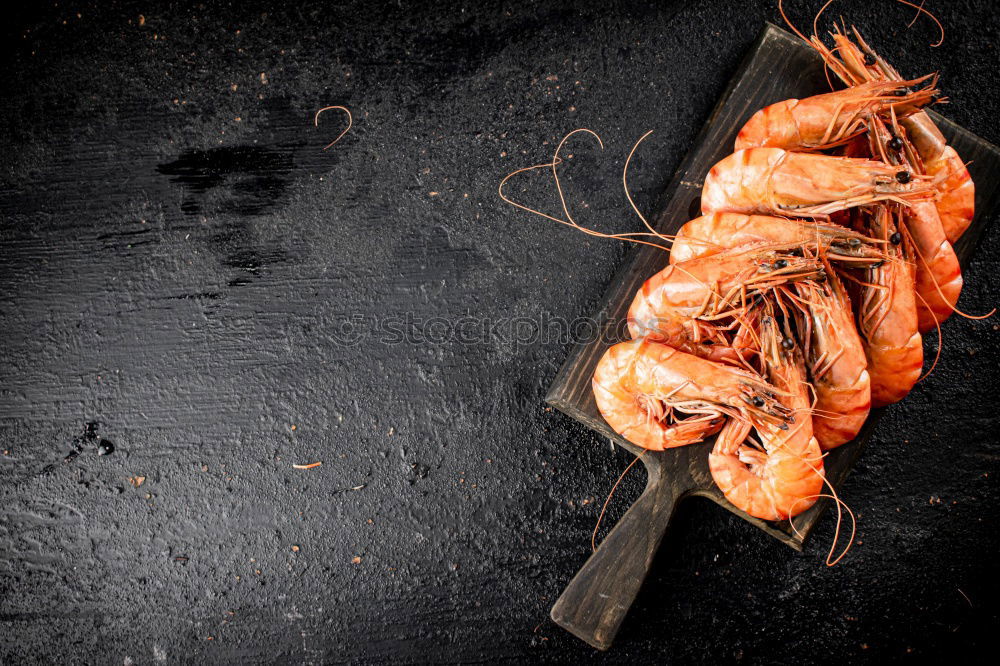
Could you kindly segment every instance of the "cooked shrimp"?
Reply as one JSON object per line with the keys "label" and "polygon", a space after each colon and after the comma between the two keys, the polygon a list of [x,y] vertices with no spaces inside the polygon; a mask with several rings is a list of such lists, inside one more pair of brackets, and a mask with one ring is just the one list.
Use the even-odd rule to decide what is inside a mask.
{"label": "cooked shrimp", "polygon": [[928,198],[933,190],[926,177],[918,177],[905,170],[878,161],[815,154],[790,152],[777,148],[763,147],[738,151],[713,166],[706,178],[702,193],[702,213],[732,212],[824,217],[834,212],[855,206],[884,201],[910,202]]}
{"label": "cooked shrimp", "polygon": [[811,244],[832,260],[862,263],[876,263],[884,258],[879,243],[853,230],[835,224],[819,224],[801,220],[759,215],[750,215],[735,213],[715,213],[696,218],[684,224],[676,234],[670,254],[670,263],[675,263],[752,243],[762,242]]}
{"label": "cooked shrimp", "polygon": [[[960,265],[951,243],[947,240],[937,207],[930,201],[918,201],[902,212],[915,263],[915,274],[914,287],[917,297],[918,328],[922,332],[926,332],[947,319],[954,310],[963,285]],[[911,151],[900,151],[895,154],[886,147],[891,143],[892,130],[879,119],[873,119],[870,123],[869,141],[872,152],[888,162],[910,170],[919,158]]]}
{"label": "cooked shrimp", "polygon": [[953,312],[963,285],[963,279],[959,262],[951,244],[946,238],[936,207],[930,202],[920,202],[904,212],[905,226],[915,251],[915,291],[917,295],[918,328],[922,332],[929,331],[947,319]]}
{"label": "cooked shrimp", "polygon": [[820,495],[824,481],[822,456],[817,440],[813,435],[813,420],[809,414],[810,400],[801,354],[794,346],[789,349],[785,340],[791,339],[779,333],[774,317],[764,316],[761,334],[768,379],[782,394],[782,403],[793,415],[785,425],[777,427],[767,424],[755,428],[760,440],[760,447],[746,443],[753,425],[744,420],[731,420],[723,427],[709,456],[709,467],[713,478],[727,499],[738,508],[755,517],[765,520],[779,520],[788,519],[808,509]]}
{"label": "cooked shrimp", "polygon": [[[971,224],[975,210],[975,186],[965,165],[954,149],[949,146],[937,126],[926,112],[919,110],[898,121],[905,131],[898,139],[896,145],[910,144],[918,155],[920,172],[935,178],[935,187],[941,192],[936,204],[947,239],[953,244]],[[848,86],[860,86],[879,81],[904,82],[900,74],[865,42],[856,29],[851,30],[858,44],[838,29],[832,34],[837,48],[830,50],[814,35],[811,40],[812,46],[818,51],[832,71]]]}
{"label": "cooked shrimp", "polygon": [[899,121],[919,154],[926,174],[936,178],[940,197],[936,203],[942,226],[948,241],[954,243],[960,238],[971,223],[975,213],[975,188],[974,183],[964,163],[954,149],[947,144],[941,132],[926,113],[920,113]]}
{"label": "cooked shrimp", "polygon": [[831,269],[826,283],[802,282],[793,285],[805,315],[799,317],[799,334],[805,347],[805,356],[815,396],[813,430],[821,446],[825,451],[840,446],[855,437],[867,418],[871,404],[870,383],[865,352],[855,326],[849,298],[837,275]]}
{"label": "cooked shrimp", "polygon": [[719,361],[738,362],[745,348],[757,346],[752,335],[745,335],[734,341],[728,338],[722,325],[727,319],[735,327],[748,323],[746,317],[755,296],[766,293],[776,286],[819,276],[825,271],[824,265],[815,258],[795,255],[790,252],[800,252],[798,243],[750,245],[671,265],[645,282],[636,295],[628,313],[629,330],[633,338],[648,336],[688,353]]}
{"label": "cooked shrimp", "polygon": [[[900,117],[914,113],[937,98],[937,93],[932,76],[908,81],[874,81],[844,89],[803,99],[789,99],[764,108],[756,112],[738,133],[734,150],[765,146],[794,150],[810,150],[825,149],[840,145],[865,132],[867,120],[874,114],[885,112],[891,108]],[[932,78],[929,85],[920,89],[914,88]]]}
{"label": "cooked shrimp", "polygon": [[886,248],[887,260],[880,264],[867,267],[858,308],[858,328],[863,339],[871,385],[872,406],[882,406],[902,400],[919,378],[923,362],[922,338],[917,326],[917,310],[914,289],[913,264],[905,259],[903,238],[885,207],[879,207],[872,215],[866,215],[868,231],[875,237],[887,241]]}
{"label": "cooked shrimp", "polygon": [[592,383],[597,406],[609,425],[632,443],[647,449],[660,450],[698,442],[722,427],[725,416],[758,424],[782,425],[792,414],[776,397],[778,391],[754,373],[694,356],[645,338],[613,345],[599,361]]}

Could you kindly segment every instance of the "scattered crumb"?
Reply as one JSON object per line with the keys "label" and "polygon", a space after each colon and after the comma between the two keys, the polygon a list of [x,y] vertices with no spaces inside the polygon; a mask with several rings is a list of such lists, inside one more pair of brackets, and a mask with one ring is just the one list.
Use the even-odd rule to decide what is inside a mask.
{"label": "scattered crumb", "polygon": [[129,483],[136,488],[140,487],[144,482],[147,478],[144,476],[133,476],[128,478]]}
{"label": "scattered crumb", "polygon": [[269,81],[268,76],[266,72],[261,72],[259,76],[260,76],[260,80],[263,85],[267,85]]}
{"label": "scattered crumb", "polygon": [[300,551],[300,547],[297,545],[293,545],[292,544],[291,549],[294,552],[298,552]]}
{"label": "scattered crumb", "polygon": [[145,25],[145,19],[144,15],[139,15],[138,20],[138,24],[140,27]]}
{"label": "scattered crumb", "polygon": [[296,431],[297,429],[297,425],[295,424],[291,424],[290,428],[292,431]]}
{"label": "scattered crumb", "polygon": [[293,468],[298,469],[306,470],[307,469],[311,469],[322,465],[323,463],[320,461],[307,464],[292,464]]}
{"label": "scattered crumb", "polygon": [[354,556],[351,560],[353,564],[360,564],[362,560],[363,559],[359,556]]}

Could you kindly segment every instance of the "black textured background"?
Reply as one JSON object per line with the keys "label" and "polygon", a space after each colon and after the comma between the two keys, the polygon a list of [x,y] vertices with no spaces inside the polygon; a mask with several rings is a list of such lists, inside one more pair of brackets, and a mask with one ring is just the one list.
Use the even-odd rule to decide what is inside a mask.
{"label": "black textured background", "polygon": [[[998,621],[998,321],[949,320],[938,370],[886,416],[842,493],[859,518],[857,544],[838,567],[822,566],[835,523],[829,514],[800,555],[705,500],[685,502],[612,652],[598,654],[547,621],[547,609],[589,552],[589,538],[601,501],[629,457],[545,406],[541,398],[568,350],[559,339],[518,343],[504,327],[464,343],[375,338],[374,325],[385,318],[586,316],[593,311],[626,249],[525,215],[498,202],[495,185],[510,169],[545,160],[564,132],[585,125],[603,134],[604,153],[583,139],[571,145],[566,188],[581,221],[615,230],[637,229],[618,183],[621,162],[638,135],[655,129],[632,166],[632,187],[640,207],[652,206],[765,20],[780,22],[774,1],[756,2],[431,4],[235,4],[49,3],[4,16],[0,140],[0,660],[4,663],[385,663],[510,661],[672,663],[847,661],[965,654],[994,645]],[[932,3],[948,32],[944,46],[932,50],[935,27],[894,2],[845,2],[834,5],[907,75],[938,69],[951,104],[942,112],[989,141],[1000,143],[996,6],[985,1]],[[961,307],[978,314],[1000,301],[1000,236],[993,231],[967,274]],[[341,130],[335,111],[311,126],[315,109],[344,103],[355,113],[355,129],[326,153],[320,149]],[[615,520],[643,486],[638,469],[619,489],[608,518]],[[523,196],[549,207],[555,204],[544,177],[525,176]],[[805,27],[818,3],[793,3],[792,15]],[[341,343],[350,321],[361,343]],[[291,464],[315,461],[323,466],[302,472]],[[102,438],[116,450],[98,457]]]}

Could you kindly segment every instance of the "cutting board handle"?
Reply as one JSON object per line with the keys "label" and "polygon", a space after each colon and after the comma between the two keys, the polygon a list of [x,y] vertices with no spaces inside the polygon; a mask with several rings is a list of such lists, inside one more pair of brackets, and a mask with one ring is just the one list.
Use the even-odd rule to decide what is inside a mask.
{"label": "cutting board handle", "polygon": [[666,529],[681,491],[671,480],[660,475],[656,467],[650,467],[647,485],[644,491],[570,582],[552,608],[550,615],[554,622],[596,648],[606,650],[610,647],[649,570],[652,561]]}

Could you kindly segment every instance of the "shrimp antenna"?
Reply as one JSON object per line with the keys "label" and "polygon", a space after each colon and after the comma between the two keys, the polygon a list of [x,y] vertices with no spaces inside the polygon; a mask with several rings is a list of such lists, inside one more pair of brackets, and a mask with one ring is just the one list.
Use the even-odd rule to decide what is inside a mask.
{"label": "shrimp antenna", "polygon": [[[920,382],[927,378],[933,371],[936,367],[941,355],[943,344],[943,336],[940,322],[936,316],[935,317],[932,312],[938,339],[938,343],[934,361],[929,369],[919,378],[915,384]],[[917,292],[915,292],[916,297],[921,301],[926,308],[930,311],[930,309],[925,299]]]}
{"label": "shrimp antenna", "polygon": [[650,232],[663,239],[668,241],[673,242],[673,238],[669,238],[661,234],[651,226],[644,215],[640,212],[631,195],[629,190],[627,180],[628,168],[634,154],[639,146],[649,135],[653,133],[653,130],[649,130],[636,141],[631,150],[624,164],[622,175],[622,184],[627,198],[633,210]]}
{"label": "shrimp antenna", "polygon": [[[795,503],[812,499],[819,499],[826,498],[834,500],[837,510],[837,519],[832,543],[825,562],[828,567],[834,566],[842,560],[853,545],[856,534],[856,518],[853,512],[847,504],[837,496],[836,492],[824,476],[824,484],[831,488],[831,494],[822,493],[800,498]],[[842,508],[846,510],[852,522],[851,533],[847,543],[838,556],[834,557],[838,541],[839,543],[843,516]],[[789,525],[798,538],[802,539],[805,535],[793,524],[793,519],[789,517]]]}
{"label": "shrimp antenna", "polygon": [[783,20],[793,32],[805,42],[809,43],[810,41],[794,24],[788,17],[785,12],[783,6],[783,0],[778,0],[778,8]]}
{"label": "shrimp antenna", "polygon": [[[608,234],[579,225],[569,212],[556,168],[563,161],[559,154],[563,145],[569,137],[581,131],[592,134],[603,149],[603,143],[597,134],[588,129],[580,128],[569,133],[560,142],[551,161],[518,169],[510,173],[501,180],[498,187],[498,193],[501,199],[510,205],[546,219],[571,227],[588,235],[604,238],[629,241],[638,244],[647,245],[665,251],[669,250],[660,244],[638,239],[642,237],[655,236],[662,239],[662,235],[642,232]],[[505,194],[504,187],[508,181],[518,174],[543,168],[551,170],[566,218],[559,218],[513,200]]]}
{"label": "shrimp antenna", "polygon": [[620,475],[610,491],[603,505],[593,531],[591,541],[592,551],[596,551],[596,539],[600,525],[605,514],[608,505],[618,486],[632,468],[645,454],[649,450],[647,449],[635,457]]}
{"label": "shrimp antenna", "polygon": [[907,28],[911,27],[922,13],[927,16],[937,25],[939,32],[939,39],[936,43],[930,44],[931,48],[939,47],[943,44],[945,36],[945,30],[938,18],[924,7],[925,0],[922,0],[919,6],[907,0],[896,0],[902,4],[914,8],[917,12],[913,19],[907,26]]}
{"label": "shrimp antenna", "polygon": [[[924,7],[925,0],[922,0],[919,6],[908,0],[895,0],[902,4],[913,8],[917,10],[915,16],[907,26],[907,28],[911,27],[920,15],[924,14],[934,22],[938,28],[939,32],[939,38],[937,42],[930,45],[933,49],[943,44],[945,35],[945,30],[939,19],[932,13]],[[792,22],[785,13],[783,6],[783,0],[779,0],[778,3],[779,12],[787,26],[799,37],[808,43],[812,43]],[[815,16],[813,22],[813,28],[814,34],[818,34],[818,21],[821,15],[834,0],[827,0]]]}
{"label": "shrimp antenna", "polygon": [[562,161],[558,156],[565,142],[574,135],[581,132],[589,134],[594,137],[603,151],[604,147],[603,142],[598,134],[586,128],[578,128],[570,132],[564,136],[557,146],[553,157],[552,166],[552,171],[553,177],[562,206],[566,218],[572,221],[572,217],[568,209],[556,167]]}
{"label": "shrimp antenna", "polygon": [[823,13],[835,0],[828,0],[820,9],[815,16],[813,22],[813,34],[818,36],[819,32],[818,27],[818,22],[820,17]]}
{"label": "shrimp antenna", "polygon": [[951,311],[966,319],[979,320],[987,319],[995,314],[997,310],[995,307],[988,313],[981,315],[974,315],[966,313],[957,308],[957,298],[955,303],[950,303],[947,297],[944,295],[938,282],[931,271],[926,259],[920,252],[909,235],[909,231],[906,230],[907,236],[910,243],[913,247],[914,252],[922,264],[930,277],[938,294]]}
{"label": "shrimp antenna", "polygon": [[341,138],[346,135],[353,125],[353,118],[349,109],[344,106],[334,105],[336,106],[328,106],[320,109],[315,113],[314,120],[314,126],[319,127],[319,116],[326,111],[333,110],[338,110],[342,111],[347,115],[348,123],[346,127],[333,141],[323,148],[324,151],[336,144]]}

